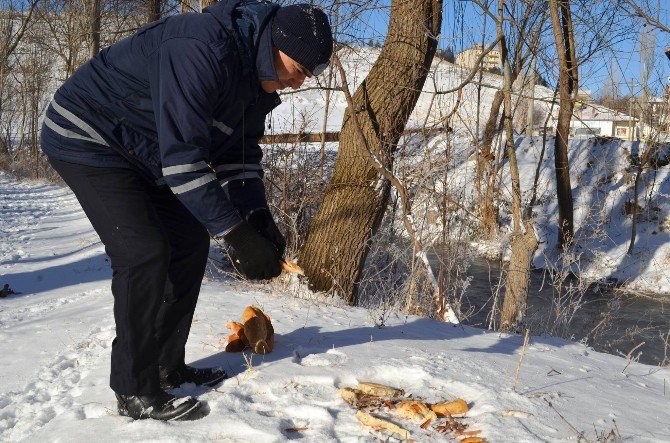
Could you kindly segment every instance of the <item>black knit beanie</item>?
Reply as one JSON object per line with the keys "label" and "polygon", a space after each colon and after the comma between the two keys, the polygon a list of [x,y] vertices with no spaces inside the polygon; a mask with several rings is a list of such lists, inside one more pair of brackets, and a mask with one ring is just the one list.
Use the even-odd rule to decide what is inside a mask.
{"label": "black knit beanie", "polygon": [[329,61],[332,54],[333,42],[331,30],[327,16],[322,10],[307,4],[298,4],[279,8],[272,22],[272,42],[275,47],[299,63],[313,75],[317,75],[323,72]]}

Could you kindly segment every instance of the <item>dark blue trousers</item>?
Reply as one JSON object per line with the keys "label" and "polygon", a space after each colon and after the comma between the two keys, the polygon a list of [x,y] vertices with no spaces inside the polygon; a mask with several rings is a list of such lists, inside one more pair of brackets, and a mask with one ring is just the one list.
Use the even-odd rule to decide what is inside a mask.
{"label": "dark blue trousers", "polygon": [[151,394],[159,391],[158,366],[175,367],[184,364],[185,348],[208,256],[210,238],[206,230],[178,200],[168,188],[153,185],[132,169],[92,167],[50,159],[51,164],[73,191],[104,245],[113,270],[112,287],[116,333],[112,348],[110,386],[115,392],[126,395]]}

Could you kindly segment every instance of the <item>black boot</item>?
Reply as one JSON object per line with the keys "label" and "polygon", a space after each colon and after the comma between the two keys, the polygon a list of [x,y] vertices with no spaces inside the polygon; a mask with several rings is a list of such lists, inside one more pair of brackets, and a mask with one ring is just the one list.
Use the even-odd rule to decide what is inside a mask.
{"label": "black boot", "polygon": [[223,369],[217,367],[213,368],[196,368],[184,365],[174,368],[169,368],[159,367],[159,375],[161,388],[166,390],[176,388],[185,383],[193,383],[197,385],[214,386],[229,377]]}
{"label": "black boot", "polygon": [[178,420],[195,420],[204,417],[206,414],[203,408],[204,405],[196,399],[190,397],[184,398],[178,398],[161,390],[160,392],[154,395],[124,395],[116,394],[118,405],[118,411],[120,415],[130,417],[134,419],[151,419],[167,421]]}

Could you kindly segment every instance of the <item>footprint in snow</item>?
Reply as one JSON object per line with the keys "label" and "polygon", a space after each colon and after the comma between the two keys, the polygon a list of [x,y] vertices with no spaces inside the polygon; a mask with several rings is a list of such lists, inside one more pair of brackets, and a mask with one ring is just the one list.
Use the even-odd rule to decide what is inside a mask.
{"label": "footprint in snow", "polygon": [[302,357],[299,349],[294,352],[294,362],[304,366],[319,367],[323,367],[327,366],[332,367],[342,366],[348,359],[346,354],[337,350],[332,349],[323,353],[309,354]]}

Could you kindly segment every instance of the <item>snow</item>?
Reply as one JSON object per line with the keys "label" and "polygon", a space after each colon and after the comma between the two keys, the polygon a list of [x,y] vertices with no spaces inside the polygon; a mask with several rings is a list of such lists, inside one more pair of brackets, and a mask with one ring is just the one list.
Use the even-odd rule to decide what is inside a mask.
{"label": "snow", "polygon": [[[19,293],[0,300],[0,441],[169,441],[279,441],[302,438],[306,441],[355,441],[392,440],[391,436],[365,428],[355,419],[355,411],[337,396],[337,389],[367,380],[403,388],[406,392],[431,402],[465,398],[472,408],[464,420],[471,429],[479,429],[488,441],[577,441],[579,432],[591,442],[613,430],[623,441],[650,442],[670,441],[669,369],[645,365],[593,351],[580,344],[548,337],[532,337],[520,368],[516,390],[512,390],[524,338],[438,322],[413,316],[391,315],[383,328],[375,328],[368,312],[315,296],[297,298],[294,279],[265,286],[225,280],[210,272],[204,283],[187,348],[187,361],[198,367],[222,366],[232,377],[212,390],[188,385],[172,391],[179,396],[194,395],[209,405],[209,416],[194,422],[133,421],[117,414],[114,396],[108,385],[110,348],[114,333],[109,269],[104,250],[72,194],[65,187],[16,181],[0,174],[0,280]],[[262,356],[224,353],[219,341],[227,336],[226,321],[238,319],[245,305],[258,304],[271,316],[276,332],[276,348],[270,355]],[[403,421],[416,441],[449,441],[446,437]]]}

